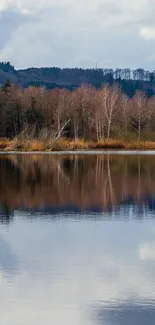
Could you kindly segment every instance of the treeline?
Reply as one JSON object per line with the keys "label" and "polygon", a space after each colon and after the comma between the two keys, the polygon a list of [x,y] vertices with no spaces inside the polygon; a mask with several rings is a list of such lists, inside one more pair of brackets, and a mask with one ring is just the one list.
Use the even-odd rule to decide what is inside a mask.
{"label": "treeline", "polygon": [[83,84],[91,85],[98,89],[104,86],[104,84],[108,84],[111,86],[117,82],[122,91],[130,97],[134,97],[133,96],[137,90],[142,90],[146,92],[149,97],[155,94],[155,71],[150,72],[150,71],[142,69],[138,69],[132,70],[127,68],[123,69],[102,69],[96,68],[92,69],[68,68],[61,69],[56,67],[48,68],[31,68],[23,70],[17,70],[8,62],[0,62],[0,84],[3,84],[8,77],[12,83],[16,84],[25,88],[37,85],[49,89],[58,88],[62,89],[65,88],[69,90],[74,90],[79,87]]}
{"label": "treeline", "polygon": [[33,136],[36,137],[40,134],[48,136],[49,134],[56,138],[63,136],[74,139],[82,138],[86,140],[93,140],[98,141],[102,139],[116,138],[117,139],[124,138],[128,139],[133,137],[140,141],[142,138],[154,140],[155,136],[155,97],[148,98],[144,92],[137,91],[131,99],[125,94],[121,92],[120,88],[116,85],[112,86],[106,85],[98,90],[93,87],[83,85],[74,91],[70,91],[65,89],[57,89],[49,90],[39,87],[30,87],[25,89],[12,85],[7,80],[5,85],[0,88],[0,137],[12,138],[16,136],[25,129],[29,130],[33,130]]}

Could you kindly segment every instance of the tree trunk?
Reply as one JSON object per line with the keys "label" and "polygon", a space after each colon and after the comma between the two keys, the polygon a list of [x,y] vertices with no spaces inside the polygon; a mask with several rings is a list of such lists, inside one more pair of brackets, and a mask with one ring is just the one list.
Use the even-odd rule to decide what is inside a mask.
{"label": "tree trunk", "polygon": [[108,124],[107,136],[107,140],[109,140],[110,136],[111,122],[109,119]]}

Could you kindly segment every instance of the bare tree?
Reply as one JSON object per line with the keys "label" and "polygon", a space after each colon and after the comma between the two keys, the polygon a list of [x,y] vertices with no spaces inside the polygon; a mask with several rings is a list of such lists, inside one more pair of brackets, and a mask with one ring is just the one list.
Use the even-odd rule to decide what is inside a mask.
{"label": "bare tree", "polygon": [[74,91],[71,96],[71,100],[70,105],[71,110],[70,115],[71,113],[71,118],[73,126],[73,130],[74,138],[77,140],[79,137],[80,126],[81,118],[81,108],[79,104],[79,100],[78,96],[79,98],[77,91]]}
{"label": "bare tree", "polygon": [[94,114],[93,116],[95,128],[96,134],[96,136],[98,141],[105,137],[105,133],[106,119],[105,114],[103,108],[103,100],[101,90],[97,91],[96,94],[95,99]]}
{"label": "bare tree", "polygon": [[146,96],[145,93],[138,91],[137,91],[131,102],[131,124],[135,131],[137,131],[138,135],[138,141],[140,141],[141,137],[141,130],[145,128],[149,116],[148,111],[148,101]]}
{"label": "bare tree", "polygon": [[105,86],[100,92],[100,96],[102,108],[102,111],[106,121],[107,135],[107,139],[109,139],[113,123],[115,118],[118,113],[119,109],[118,101],[120,93],[119,88],[116,86],[114,86],[110,88],[109,86]]}
{"label": "bare tree", "polygon": [[130,115],[130,104],[128,96],[126,94],[122,94],[120,103],[121,107],[121,114],[120,118],[121,118],[123,125],[123,129],[125,130],[125,134],[126,138],[128,134],[128,130]]}

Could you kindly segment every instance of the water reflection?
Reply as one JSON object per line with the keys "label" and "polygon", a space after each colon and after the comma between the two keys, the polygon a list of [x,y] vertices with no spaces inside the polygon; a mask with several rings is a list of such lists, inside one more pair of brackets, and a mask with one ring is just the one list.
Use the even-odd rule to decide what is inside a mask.
{"label": "water reflection", "polygon": [[[154,187],[155,173],[155,156],[125,156],[103,155],[63,157],[53,156],[19,156],[14,155],[0,157],[0,218],[3,223],[10,224],[0,226],[0,307],[1,323],[7,325],[40,325],[44,324],[67,325],[153,325],[155,317],[155,222],[154,218],[155,202],[155,191]],[[138,220],[143,220],[143,222],[134,222]]]}
{"label": "water reflection", "polygon": [[24,211],[49,215],[55,215],[63,212],[70,213],[81,213],[84,211],[90,215],[90,212],[94,213],[105,212],[109,213],[110,218],[120,215],[120,209],[124,216],[129,218],[131,215],[137,218],[141,218],[150,212],[153,216],[155,209],[155,190],[154,186],[155,176],[155,156],[135,156],[94,155],[92,156],[65,156],[61,157],[57,156],[40,155],[24,156],[13,155],[11,156],[1,156],[0,163],[0,219],[7,222],[13,216],[14,210]]}
{"label": "water reflection", "polygon": [[113,307],[111,305],[109,308],[104,306],[104,307],[99,309],[96,316],[95,321],[97,321],[97,324],[101,324],[101,325],[105,324],[110,325],[138,325],[136,324],[145,325],[154,325],[155,321],[155,301],[143,302],[142,304],[132,301],[128,300],[123,304],[119,304]]}
{"label": "water reflection", "polygon": [[[115,324],[126,325],[132,324],[153,325],[152,320],[154,316],[155,304],[155,228],[153,219],[143,223],[128,222],[108,222],[84,220],[75,223],[70,220],[36,220],[32,222],[21,218],[7,227],[0,227],[0,234],[11,249],[1,247],[0,259],[4,260],[0,264],[0,303],[1,323],[8,325],[32,324],[36,325],[49,324],[61,325],[65,324],[72,325],[111,325]],[[13,272],[15,267],[18,272]]]}

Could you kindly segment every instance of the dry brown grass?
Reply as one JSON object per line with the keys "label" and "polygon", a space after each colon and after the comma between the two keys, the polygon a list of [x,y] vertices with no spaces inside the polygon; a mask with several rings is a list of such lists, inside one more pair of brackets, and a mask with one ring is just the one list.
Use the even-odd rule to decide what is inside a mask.
{"label": "dry brown grass", "polygon": [[69,149],[72,150],[78,150],[82,149],[87,150],[89,147],[89,143],[85,141],[82,139],[76,139],[78,140],[74,140],[70,141],[69,145]]}
{"label": "dry brown grass", "polygon": [[123,141],[119,140],[112,139],[106,140],[103,139],[99,141],[95,144],[95,148],[98,149],[124,149],[125,147],[125,143]]}
{"label": "dry brown grass", "polygon": [[6,138],[1,138],[0,141],[0,150],[4,150],[5,149],[10,145],[10,141]]}
{"label": "dry brown grass", "polygon": [[59,139],[51,144],[51,148],[50,146],[49,150],[54,151],[69,150],[69,145],[70,141],[64,138],[60,138],[62,139]]}
{"label": "dry brown grass", "polygon": [[155,148],[155,142],[151,141],[138,141],[132,140],[128,141],[120,140],[110,139],[108,140],[101,140],[96,143],[95,146],[96,149],[118,149],[135,150],[154,150]]}
{"label": "dry brown grass", "polygon": [[32,139],[31,141],[27,139],[15,138],[11,140],[4,138],[0,140],[0,151],[35,151],[33,152],[41,151],[65,151],[69,150],[73,151],[80,150],[91,150],[95,149],[99,150],[106,149],[112,149],[141,150],[155,150],[155,141],[140,141],[140,142],[133,140],[128,141],[111,139],[107,140],[106,139],[102,139],[96,142],[94,141],[86,141],[83,139],[71,140],[64,138],[62,138],[52,143],[49,148],[49,143],[45,143],[47,142],[39,139]]}
{"label": "dry brown grass", "polygon": [[26,141],[22,141],[16,138],[15,138],[9,142],[7,147],[6,150],[9,151],[20,151],[25,150],[25,152],[28,148],[28,144],[29,145],[27,141],[25,140]]}
{"label": "dry brown grass", "polygon": [[154,150],[155,148],[155,142],[151,141],[153,142],[149,141],[141,141],[139,142],[134,141],[130,142],[126,142],[125,145],[125,149],[129,149],[127,150],[132,149],[147,150]]}
{"label": "dry brown grass", "polygon": [[95,142],[87,141],[83,140],[85,139],[70,140],[65,138],[62,138],[52,143],[50,150],[53,151],[69,150],[73,151],[78,150],[84,150],[93,149],[95,146]]}
{"label": "dry brown grass", "polygon": [[6,149],[8,151],[44,151],[45,149],[43,142],[40,141],[35,139],[31,141],[27,140],[23,141],[25,140],[17,139],[13,139],[13,140],[8,142],[8,145]]}
{"label": "dry brown grass", "polygon": [[45,151],[46,150],[45,146],[43,142],[35,139],[36,140],[32,140],[29,146],[29,150],[32,151]]}

